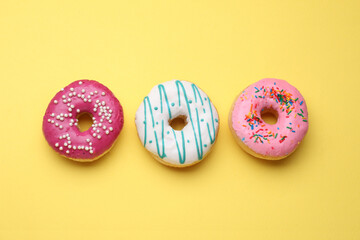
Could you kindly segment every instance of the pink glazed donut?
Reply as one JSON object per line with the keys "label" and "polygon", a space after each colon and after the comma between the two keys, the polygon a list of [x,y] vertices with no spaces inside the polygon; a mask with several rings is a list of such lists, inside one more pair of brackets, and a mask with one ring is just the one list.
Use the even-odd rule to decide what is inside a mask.
{"label": "pink glazed donut", "polygon": [[[93,161],[99,158],[110,150],[122,129],[124,121],[122,106],[118,100],[108,88],[98,82],[91,80],[78,80],[67,86],[55,95],[49,104],[43,118],[43,132],[47,141],[52,148],[61,155],[65,157],[76,161],[83,162]],[[92,127],[82,133],[77,126],[78,116],[85,113],[91,114],[93,121]]]}
{"label": "pink glazed donut", "polygon": [[[284,158],[291,154],[298,146],[307,132],[308,128],[308,114],[305,100],[298,90],[287,82],[283,80],[267,78],[259,81],[249,86],[238,96],[233,105],[229,118],[229,126],[234,136],[241,147],[250,154],[256,157],[269,160],[276,160]],[[261,113],[269,112],[278,117],[276,124],[267,124],[261,117]]]}

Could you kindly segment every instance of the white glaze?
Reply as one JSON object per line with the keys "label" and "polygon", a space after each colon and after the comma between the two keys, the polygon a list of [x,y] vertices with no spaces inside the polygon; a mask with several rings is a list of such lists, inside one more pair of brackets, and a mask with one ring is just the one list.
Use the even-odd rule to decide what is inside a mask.
{"label": "white glaze", "polygon": [[[136,113],[135,121],[139,137],[146,149],[166,162],[172,165],[190,165],[202,159],[209,152],[215,141],[219,126],[217,110],[211,102],[206,94],[194,84],[186,81],[173,80],[155,86],[144,99]],[[169,124],[169,120],[181,115],[186,116],[187,125],[180,131],[174,130]]]}

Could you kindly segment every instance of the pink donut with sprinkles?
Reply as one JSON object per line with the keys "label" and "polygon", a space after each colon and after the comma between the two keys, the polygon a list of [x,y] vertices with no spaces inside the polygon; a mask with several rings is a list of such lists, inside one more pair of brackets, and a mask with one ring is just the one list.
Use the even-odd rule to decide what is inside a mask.
{"label": "pink donut with sprinkles", "polygon": [[[55,95],[49,104],[43,118],[43,132],[46,139],[49,144],[56,152],[65,157],[80,162],[89,162],[98,159],[110,150],[122,129],[124,122],[123,110],[119,101],[108,88],[96,81],[90,80],[78,80],[67,86]],[[78,117],[85,113],[91,114],[93,122],[92,127],[82,133],[78,127]]]}
{"label": "pink donut with sprinkles", "polygon": [[[294,152],[306,134],[308,129],[308,114],[305,100],[298,90],[287,82],[283,80],[267,78],[259,81],[249,86],[238,96],[233,104],[229,117],[229,126],[234,136],[241,147],[250,154],[256,157],[269,160],[278,160],[288,156]],[[277,122],[274,124],[269,124],[264,121],[260,115],[269,112],[277,117]]]}

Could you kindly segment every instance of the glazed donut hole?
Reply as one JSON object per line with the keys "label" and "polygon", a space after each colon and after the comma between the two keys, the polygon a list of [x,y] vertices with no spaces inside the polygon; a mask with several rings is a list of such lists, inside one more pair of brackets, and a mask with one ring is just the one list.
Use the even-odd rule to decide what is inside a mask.
{"label": "glazed donut hole", "polygon": [[91,127],[93,124],[93,115],[91,113],[87,112],[81,112],[83,113],[79,113],[76,117],[78,121],[78,122],[77,126],[80,132],[84,132],[91,128]]}
{"label": "glazed donut hole", "polygon": [[272,125],[276,124],[278,120],[278,113],[275,109],[271,108],[263,108],[261,111],[261,119],[266,123]]}
{"label": "glazed donut hole", "polygon": [[176,131],[181,131],[188,123],[187,118],[188,117],[184,115],[181,115],[174,117],[168,121],[170,126]]}

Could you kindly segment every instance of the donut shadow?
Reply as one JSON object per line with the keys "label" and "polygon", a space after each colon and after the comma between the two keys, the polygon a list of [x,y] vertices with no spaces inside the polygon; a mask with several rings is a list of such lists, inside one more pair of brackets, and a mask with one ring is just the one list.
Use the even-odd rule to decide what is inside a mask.
{"label": "donut shadow", "polygon": [[295,150],[295,151],[285,158],[278,160],[271,160],[261,159],[253,156],[247,153],[246,154],[250,156],[251,159],[253,159],[258,163],[265,166],[272,166],[285,167],[296,164],[299,160],[304,148],[304,145],[308,144],[305,138],[303,140]]}
{"label": "donut shadow", "polygon": [[208,164],[212,162],[212,158],[216,157],[216,154],[214,153],[216,150],[215,144],[211,150],[205,157],[197,163],[186,167],[174,167],[165,165],[158,161],[156,161],[158,165],[161,165],[160,168],[181,174],[191,174],[189,173],[200,171],[199,169],[203,168]]}
{"label": "donut shadow", "polygon": [[[118,151],[121,146],[120,146],[122,141],[123,135],[126,135],[120,133],[116,141],[113,145],[109,151],[99,158],[93,161],[89,162],[82,162],[69,159],[59,154],[56,154],[57,158],[60,159],[59,161],[63,162],[68,165],[77,167],[82,168],[89,168],[106,164],[110,162],[109,158],[112,158],[115,153],[114,152]],[[120,144],[119,146],[116,145]]]}
{"label": "donut shadow", "polygon": [[285,167],[289,167],[294,165],[298,163],[301,158],[301,154],[305,154],[303,152],[307,147],[308,142],[305,137],[303,140],[296,149],[295,151],[288,156],[282,159],[278,160],[269,160],[258,158],[248,153],[244,150],[237,144],[235,140],[233,142],[234,147],[238,148],[239,153],[242,159],[243,158],[249,159],[253,162],[260,165],[273,167],[276,168]]}

